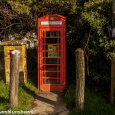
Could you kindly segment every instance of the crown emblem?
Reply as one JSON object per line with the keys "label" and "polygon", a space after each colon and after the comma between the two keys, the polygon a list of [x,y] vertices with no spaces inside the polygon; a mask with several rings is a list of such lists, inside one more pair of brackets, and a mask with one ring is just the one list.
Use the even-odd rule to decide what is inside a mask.
{"label": "crown emblem", "polygon": [[52,17],[50,17],[50,20],[54,20],[54,18]]}

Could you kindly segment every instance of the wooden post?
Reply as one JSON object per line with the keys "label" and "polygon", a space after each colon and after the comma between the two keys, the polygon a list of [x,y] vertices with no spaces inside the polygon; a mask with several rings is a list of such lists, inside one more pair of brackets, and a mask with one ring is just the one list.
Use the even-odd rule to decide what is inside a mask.
{"label": "wooden post", "polygon": [[[111,104],[115,104],[115,59],[114,57],[111,61],[111,97],[110,98]],[[113,15],[115,15],[115,4],[115,0],[113,0],[112,14],[112,23],[112,28],[115,28],[115,16],[114,17]],[[113,40],[115,40],[115,37],[111,36],[113,37]],[[115,48],[113,48],[114,53],[115,52]]]}
{"label": "wooden post", "polygon": [[76,63],[76,100],[75,98],[76,104],[76,110],[81,111],[84,109],[84,96],[85,82],[85,64],[84,55],[84,51],[80,48],[79,48],[75,51]]}
{"label": "wooden post", "polygon": [[20,56],[20,52],[17,50],[15,50],[11,52],[11,58],[10,73],[10,94],[9,92],[10,96],[9,94],[10,98],[9,96],[10,101],[10,105],[13,107],[17,107],[18,105],[18,92],[19,78],[19,68]]}

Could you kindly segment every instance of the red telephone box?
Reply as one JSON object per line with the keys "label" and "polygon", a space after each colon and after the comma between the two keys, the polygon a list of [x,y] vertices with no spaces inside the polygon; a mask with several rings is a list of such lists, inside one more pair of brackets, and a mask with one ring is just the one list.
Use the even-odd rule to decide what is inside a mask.
{"label": "red telephone box", "polygon": [[40,18],[38,18],[38,89],[44,91],[61,91],[61,93],[64,89],[66,84],[66,18],[60,15],[54,14],[55,15],[50,15],[44,16]]}

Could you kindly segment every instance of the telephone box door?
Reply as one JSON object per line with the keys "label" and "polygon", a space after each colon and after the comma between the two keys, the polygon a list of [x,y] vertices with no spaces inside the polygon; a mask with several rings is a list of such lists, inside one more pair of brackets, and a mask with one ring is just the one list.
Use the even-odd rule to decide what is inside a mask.
{"label": "telephone box door", "polygon": [[63,55],[63,29],[61,28],[43,28],[41,29],[40,30],[40,56],[39,54],[40,58],[40,90],[47,91],[63,91],[63,60],[64,56]]}

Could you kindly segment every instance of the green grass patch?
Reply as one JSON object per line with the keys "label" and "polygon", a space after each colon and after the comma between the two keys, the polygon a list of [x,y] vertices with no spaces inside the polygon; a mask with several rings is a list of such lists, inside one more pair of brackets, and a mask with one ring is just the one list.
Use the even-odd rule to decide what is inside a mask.
{"label": "green grass patch", "polygon": [[115,115],[115,106],[113,106],[109,103],[103,98],[93,92],[87,88],[85,90],[85,96],[84,107],[84,111],[80,112],[76,111],[75,108],[75,87],[73,86],[69,86],[67,89],[65,96],[65,101],[66,99],[67,106],[70,110],[70,111],[69,115]]}
{"label": "green grass patch", "polygon": [[0,52],[3,52],[4,50],[5,49],[0,49]]}
{"label": "green grass patch", "polygon": [[[29,109],[30,107],[31,102],[33,99],[35,95],[38,91],[38,89],[30,82],[26,83],[25,85],[21,85],[19,86],[18,99],[18,107],[16,108],[11,108],[9,102],[9,85],[6,85],[4,80],[3,78],[5,77],[3,73],[0,73],[0,111],[11,110],[19,111],[21,110],[25,111]],[[16,115],[15,113],[14,115]]]}

